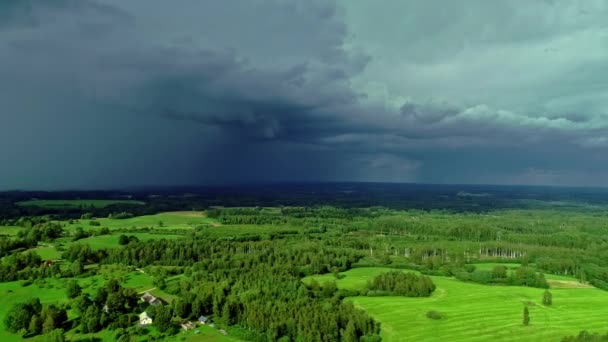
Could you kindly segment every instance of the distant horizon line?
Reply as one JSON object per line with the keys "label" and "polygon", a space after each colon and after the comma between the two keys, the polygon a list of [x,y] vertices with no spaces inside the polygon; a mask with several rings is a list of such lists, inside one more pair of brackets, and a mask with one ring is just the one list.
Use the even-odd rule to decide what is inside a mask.
{"label": "distant horizon line", "polygon": [[0,193],[23,192],[85,192],[124,192],[135,191],[158,190],[185,189],[224,188],[262,186],[293,185],[353,184],[370,185],[376,184],[381,185],[402,185],[425,186],[451,186],[482,187],[520,187],[553,188],[589,189],[608,190],[608,186],[596,185],[598,186],[582,185],[538,184],[498,184],[476,183],[435,183],[413,182],[369,181],[252,181],[248,182],[193,184],[171,185],[137,185],[90,188],[56,188],[52,189],[36,188],[30,188],[0,189]]}

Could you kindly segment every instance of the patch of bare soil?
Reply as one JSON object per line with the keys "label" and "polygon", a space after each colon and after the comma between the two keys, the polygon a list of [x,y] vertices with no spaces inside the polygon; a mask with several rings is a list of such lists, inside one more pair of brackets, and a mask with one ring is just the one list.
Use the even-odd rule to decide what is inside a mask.
{"label": "patch of bare soil", "polygon": [[582,283],[581,283],[577,281],[555,280],[547,280],[547,282],[550,286],[552,288],[591,288],[594,287],[588,284]]}

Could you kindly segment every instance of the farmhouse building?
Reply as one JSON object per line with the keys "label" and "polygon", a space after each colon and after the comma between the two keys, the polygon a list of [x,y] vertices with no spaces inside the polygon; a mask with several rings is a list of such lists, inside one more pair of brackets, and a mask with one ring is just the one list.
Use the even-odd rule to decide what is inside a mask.
{"label": "farmhouse building", "polygon": [[185,321],[181,323],[181,327],[185,330],[190,330],[195,328],[195,326],[192,322],[188,321]]}
{"label": "farmhouse building", "polygon": [[201,324],[205,324],[209,323],[209,319],[208,318],[204,316],[200,316],[198,320]]}
{"label": "farmhouse building", "polygon": [[160,298],[158,298],[152,295],[148,292],[144,292],[146,293],[141,297],[141,300],[151,305],[163,305],[166,303]]}
{"label": "farmhouse building", "polygon": [[139,322],[140,326],[146,326],[152,324],[152,318],[149,316],[148,316],[147,312],[142,312],[139,316]]}

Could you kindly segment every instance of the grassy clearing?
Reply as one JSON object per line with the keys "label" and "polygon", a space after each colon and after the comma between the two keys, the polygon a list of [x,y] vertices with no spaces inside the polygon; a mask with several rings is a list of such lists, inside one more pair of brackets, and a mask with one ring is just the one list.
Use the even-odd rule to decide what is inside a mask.
{"label": "grassy clearing", "polygon": [[126,204],[141,205],[145,204],[144,202],[132,200],[31,200],[16,203],[17,205],[24,206],[32,206],[48,208],[73,208],[90,207],[101,208],[109,206],[115,204]]}
{"label": "grassy clearing", "polygon": [[140,272],[135,272],[128,275],[122,285],[126,287],[134,288],[138,293],[148,290],[154,287],[152,277],[149,276]]}
{"label": "grassy clearing", "polygon": [[0,236],[8,236],[10,237],[17,236],[18,233],[23,230],[23,228],[18,226],[0,226]]}
{"label": "grassy clearing", "polygon": [[90,220],[75,220],[71,223],[60,221],[65,224],[65,229],[69,231],[73,230],[77,227],[82,227],[86,229],[91,228],[90,221],[95,221],[99,223],[101,227],[107,227],[111,230],[120,229],[139,229],[143,228],[166,229],[186,229],[191,230],[200,225],[209,225],[213,224],[217,225],[217,221],[207,217],[201,212],[184,211],[186,212],[170,212],[141,216],[125,219],[120,219],[98,218]]}
{"label": "grassy clearing", "polygon": [[[231,342],[242,341],[237,338],[233,337],[229,335],[222,335],[217,328],[215,329],[208,326],[199,326],[194,330],[186,331],[182,330],[176,335],[166,340],[169,342],[183,341],[184,338],[188,342]],[[195,330],[199,330],[199,334],[195,334]]]}
{"label": "grassy clearing", "polygon": [[[54,243],[61,243],[64,249],[73,244],[88,244],[92,250],[97,250],[107,248],[116,248],[120,247],[119,240],[121,233],[115,233],[117,234],[95,236],[74,241],[68,238],[57,239]],[[44,260],[52,260],[61,259],[62,252],[57,250],[56,246],[39,246],[29,250],[35,252]],[[176,239],[183,238],[183,235],[167,234],[137,233],[123,233],[130,236],[132,235],[137,237],[140,241],[144,241],[164,239]]]}
{"label": "grassy clearing", "polygon": [[[36,297],[40,298],[42,303],[57,303],[66,301],[65,289],[54,286],[50,287],[46,286],[42,288],[35,284],[27,287],[21,286],[21,282],[9,282],[5,283],[0,283],[0,295],[2,299],[0,307],[0,323],[3,327],[4,318],[10,308],[15,304]],[[2,328],[0,331],[0,341],[6,342],[21,341],[21,337],[17,335],[11,334]]]}
{"label": "grassy clearing", "polygon": [[[335,281],[339,288],[351,290],[361,290],[365,288],[368,281],[381,274],[390,271],[396,271],[396,269],[377,267],[363,267],[361,268],[355,268],[343,273],[342,272],[343,278],[338,280],[333,274],[318,275],[306,277],[301,280],[306,284],[309,284],[312,279],[316,280],[319,284],[323,285],[323,283],[328,282]],[[419,272],[408,270],[402,270],[400,271],[419,274]]]}
{"label": "grassy clearing", "polygon": [[518,263],[475,263],[470,265],[474,265],[476,270],[488,271],[492,271],[496,266],[504,266],[506,267],[508,271],[513,271],[520,267],[522,265]]}
{"label": "grassy clearing", "polygon": [[30,249],[30,251],[32,251],[36,253],[44,260],[56,260],[61,259],[61,252],[57,251],[57,249],[53,246],[41,246],[34,248]]}
{"label": "grassy clearing", "polygon": [[[489,286],[463,282],[447,277],[431,277],[438,288],[430,298],[384,297],[354,297],[349,299],[356,305],[365,310],[382,323],[382,336],[384,341],[411,341],[416,340],[433,341],[559,341],[563,336],[576,334],[581,330],[605,332],[607,324],[608,304],[608,292],[593,288],[552,288],[553,306],[547,307],[542,305],[543,289],[508,286]],[[339,288],[361,289],[370,278],[380,273],[392,270],[387,268],[357,268],[344,273],[345,277],[337,281],[332,275],[327,275],[314,277],[321,283],[325,280],[335,280]],[[529,326],[522,326],[522,315],[524,303],[533,303],[529,306],[531,321]],[[431,310],[439,312],[445,317],[440,320],[433,320],[426,317],[426,313]],[[304,281],[310,281],[313,277],[309,277]]]}
{"label": "grassy clearing", "polygon": [[[73,242],[68,243],[67,245],[77,243],[83,244],[87,244],[94,250],[105,248],[115,248],[120,247],[119,242],[119,238],[120,234],[113,234],[111,235],[105,235],[97,236],[86,238]],[[128,235],[132,235],[137,237],[140,241],[144,241],[164,239],[175,239],[182,238],[182,235],[161,234],[139,233],[128,233]]]}

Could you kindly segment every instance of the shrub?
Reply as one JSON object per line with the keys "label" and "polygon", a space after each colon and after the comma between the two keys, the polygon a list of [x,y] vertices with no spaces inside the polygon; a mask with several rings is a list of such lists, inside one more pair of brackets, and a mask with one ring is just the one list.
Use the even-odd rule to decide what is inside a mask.
{"label": "shrub", "polygon": [[443,318],[443,316],[440,312],[434,311],[429,311],[426,313],[426,317],[430,319],[437,320],[439,320]]}

